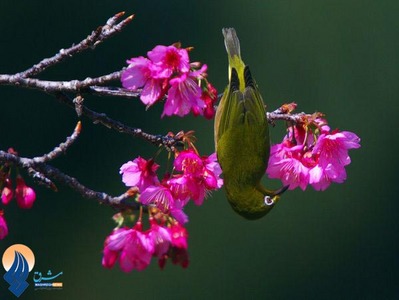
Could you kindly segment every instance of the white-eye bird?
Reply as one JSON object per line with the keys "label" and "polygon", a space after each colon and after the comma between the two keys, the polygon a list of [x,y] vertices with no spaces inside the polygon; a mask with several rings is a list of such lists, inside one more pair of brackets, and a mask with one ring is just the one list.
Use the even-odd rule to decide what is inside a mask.
{"label": "white-eye bird", "polygon": [[227,198],[233,209],[244,218],[251,219],[257,219],[267,214],[274,206],[280,196],[289,186],[284,187],[276,191],[269,190],[261,185],[261,179],[264,175],[267,167],[270,151],[270,143],[269,130],[265,106],[256,83],[251,74],[249,67],[245,65],[241,58],[239,41],[234,28],[224,28],[223,32],[226,49],[228,54],[229,70],[229,82],[218,106],[215,118],[215,146],[218,159],[223,172],[224,184]]}

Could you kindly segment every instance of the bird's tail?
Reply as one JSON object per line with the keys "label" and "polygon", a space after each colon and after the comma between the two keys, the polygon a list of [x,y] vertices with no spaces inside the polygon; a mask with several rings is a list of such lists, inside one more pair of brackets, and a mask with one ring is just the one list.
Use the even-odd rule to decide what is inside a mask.
{"label": "bird's tail", "polygon": [[222,30],[224,37],[224,41],[227,52],[230,58],[236,56],[241,59],[240,50],[240,43],[235,30],[234,28],[223,28]]}
{"label": "bird's tail", "polygon": [[231,81],[231,76],[233,67],[237,72],[239,83],[239,90],[243,91],[245,87],[244,82],[244,72],[245,64],[241,58],[240,47],[240,43],[234,28],[223,28],[222,30],[224,37],[225,46],[228,54],[229,68],[229,81]]}

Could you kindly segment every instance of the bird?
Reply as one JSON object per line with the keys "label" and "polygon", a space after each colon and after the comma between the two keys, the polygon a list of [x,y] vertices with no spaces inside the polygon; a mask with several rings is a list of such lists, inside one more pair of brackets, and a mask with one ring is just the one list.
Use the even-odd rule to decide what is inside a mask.
{"label": "bird", "polygon": [[270,142],[269,129],[265,105],[256,83],[248,67],[241,58],[240,43],[234,28],[223,28],[224,41],[228,56],[229,67],[228,72],[229,83],[225,89],[216,111],[214,127],[215,148],[218,160],[223,173],[224,187],[227,199],[234,211],[248,220],[255,220],[264,216],[273,208],[283,192],[287,190],[288,185],[274,191],[265,188],[260,182],[267,168],[270,151]]}

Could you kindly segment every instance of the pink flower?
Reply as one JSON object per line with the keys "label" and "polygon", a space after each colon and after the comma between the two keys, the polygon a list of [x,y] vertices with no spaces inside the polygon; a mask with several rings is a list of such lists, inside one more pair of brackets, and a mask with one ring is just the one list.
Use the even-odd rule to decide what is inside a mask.
{"label": "pink flower", "polygon": [[171,192],[167,186],[161,185],[155,186],[150,186],[144,190],[141,194],[139,199],[142,204],[147,205],[153,204],[164,213],[168,213],[173,206],[175,201]]}
{"label": "pink flower", "polygon": [[167,78],[171,77],[173,73],[186,73],[190,70],[189,62],[189,58],[188,53],[186,49],[177,48],[173,45],[167,46],[158,45],[152,50],[147,53],[148,56],[155,66],[156,70],[157,70],[154,76],[156,78]]}
{"label": "pink flower", "polygon": [[341,132],[335,130],[332,134],[322,133],[319,137],[316,144],[313,149],[312,153],[318,160],[318,165],[310,170],[310,178],[309,183],[317,190],[324,190],[329,186],[331,182],[341,183],[345,181],[346,177],[346,172],[344,167],[351,162],[348,152],[349,149],[355,149],[360,147],[360,138],[353,133],[345,131]]}
{"label": "pink flower", "polygon": [[16,200],[19,207],[25,209],[30,209],[33,205],[36,198],[36,196],[35,192],[32,188],[27,186],[23,178],[19,176],[18,175],[16,179],[17,185],[15,191]]}
{"label": "pink flower", "polygon": [[154,244],[147,234],[142,232],[142,226],[139,221],[132,229],[124,228],[117,229],[109,236],[107,238],[105,242],[103,254],[104,254],[102,262],[103,266],[111,269],[119,257],[120,268],[125,272],[129,272],[135,269],[139,271],[143,270],[150,264],[151,258],[154,253]]}
{"label": "pink flower", "polygon": [[106,239],[104,245],[102,265],[107,268],[112,268],[119,257],[120,252],[123,250],[128,240],[128,236],[132,234],[133,229],[129,229],[126,227],[124,228],[119,228],[113,231]]}
{"label": "pink flower", "polygon": [[[222,171],[216,160],[216,153],[208,157],[200,157],[194,150],[189,149],[180,152],[174,162],[175,169],[184,173],[179,179],[174,181],[174,190],[178,190],[185,191],[193,199],[195,204],[201,205],[205,196],[208,191],[220,188],[224,181],[219,177]],[[179,189],[175,186],[179,184],[182,186]]]}
{"label": "pink flower", "polygon": [[190,198],[190,191],[187,184],[187,177],[186,177],[182,174],[175,174],[174,176],[166,181],[166,183],[172,193],[174,198],[179,200],[182,202],[183,206],[187,204]]}
{"label": "pink flower", "polygon": [[269,160],[268,167],[266,171],[270,179],[271,178],[276,178],[281,180],[284,186],[289,185],[289,189],[291,190],[299,187],[303,190],[305,190],[308,184],[309,176],[309,171],[307,167],[303,165],[300,159],[303,146],[287,147],[285,142],[283,140],[283,143],[274,145],[271,148],[271,152]]}
{"label": "pink flower", "polygon": [[203,80],[206,76],[207,66],[199,63],[190,63],[187,49],[183,49],[174,45],[168,46],[159,45],[147,53],[148,58],[141,57],[133,58],[127,61],[129,65],[121,74],[122,85],[127,89],[136,90],[143,87],[140,98],[143,103],[149,106],[164,97],[167,91],[167,96],[162,116],[166,115],[168,116],[175,115],[182,116],[186,115],[192,111],[194,115],[202,115],[206,118],[210,119],[215,115],[214,105],[217,99],[217,90],[208,82],[206,87],[201,88]]}
{"label": "pink flower", "polygon": [[186,250],[188,246],[187,240],[188,236],[187,230],[177,222],[174,222],[168,229],[170,233],[171,237],[171,244],[173,247],[185,249]]}
{"label": "pink flower", "polygon": [[167,180],[161,184],[156,186],[151,186],[144,190],[141,194],[139,199],[142,204],[147,205],[154,205],[165,214],[169,214],[177,220],[182,223],[187,223],[188,219],[187,215],[183,211],[184,206],[187,202],[175,198],[170,188],[167,184]]}
{"label": "pink flower", "polygon": [[158,263],[161,269],[163,269],[165,265],[168,258],[171,258],[173,264],[180,264],[184,268],[188,268],[189,262],[187,248],[188,247],[187,240],[188,237],[187,230],[177,222],[173,222],[170,227],[167,228],[170,233],[171,237],[171,246],[166,254],[160,257]]}
{"label": "pink flower", "polygon": [[103,251],[103,255],[102,262],[103,267],[110,269],[113,267],[118,258],[119,254],[117,251],[113,251],[108,248],[110,247],[104,247]]}
{"label": "pink flower", "polygon": [[309,171],[309,182],[315,190],[323,191],[332,183],[330,182],[342,183],[346,180],[346,172],[344,167],[338,165],[334,166],[334,165],[330,163],[326,167],[322,168],[322,167],[318,165],[313,168]]}
{"label": "pink flower", "polygon": [[[218,97],[217,96],[217,91],[209,82],[207,85],[207,89],[203,91],[201,97],[205,104],[205,108],[203,110],[203,114],[206,119],[211,119],[214,117],[215,113],[215,107],[214,107]],[[195,115],[201,114],[201,112],[196,113],[193,109],[194,116]]]}
{"label": "pink flower", "polygon": [[6,221],[3,215],[3,211],[0,211],[0,240],[4,239],[8,234],[8,229]]}
{"label": "pink flower", "polygon": [[202,98],[202,92],[200,87],[193,76],[194,72],[184,73],[180,76],[174,78],[169,81],[171,87],[168,92],[168,97],[167,97],[162,115],[162,117],[165,115],[169,116],[173,115],[177,115],[181,117],[188,114],[192,110],[202,112],[206,105]]}
{"label": "pink flower", "polygon": [[[319,130],[314,132],[311,128],[298,125],[288,129],[289,133],[284,138],[282,143],[272,146],[267,171],[266,171],[270,178],[277,178],[281,180],[284,185],[289,185],[289,189],[293,189],[299,186],[304,191],[309,183],[316,190],[325,190],[332,182],[341,183],[345,181],[346,177],[346,173],[345,166],[349,164],[351,160],[348,154],[348,150],[360,147],[360,139],[356,134],[346,131],[340,132],[337,130],[330,133],[330,129],[325,120],[321,119],[316,119],[312,122]],[[294,139],[292,136],[292,130],[294,134]]]}
{"label": "pink flower", "polygon": [[167,174],[161,183],[156,176],[155,172],[158,167],[152,160],[147,161],[139,157],[134,160],[123,165],[119,172],[123,174],[122,180],[128,186],[138,186],[140,193],[138,200],[141,204],[148,206],[152,205],[156,207],[164,214],[168,214],[182,224],[188,222],[188,217],[183,210],[190,198],[194,200],[195,204],[200,205],[208,192],[221,187],[224,182],[220,177],[222,171],[216,159],[215,153],[208,157],[200,157],[194,150],[190,149],[181,151],[174,162],[175,169],[172,175]]}
{"label": "pink flower", "polygon": [[187,149],[189,150],[185,150],[181,151],[174,161],[174,166],[177,171],[182,171],[184,175],[190,175],[188,176],[198,177],[202,175],[204,170],[204,164],[202,158],[192,149]]}
{"label": "pink flower", "polygon": [[186,204],[185,202],[177,199],[175,199],[173,207],[170,209],[170,213],[173,218],[180,223],[183,224],[187,223],[189,219],[188,220],[188,216],[184,213],[183,209],[185,204]]}
{"label": "pink flower", "polygon": [[165,254],[166,254],[169,249],[171,241],[171,237],[170,233],[167,229],[163,227],[158,225],[155,220],[151,217],[150,220],[150,227],[151,225],[148,235],[154,245],[154,256],[161,257]]}
{"label": "pink flower", "polygon": [[189,263],[187,248],[188,248],[187,240],[188,236],[187,230],[182,226],[179,223],[175,222],[169,228],[170,233],[172,238],[171,243],[172,246],[169,252],[169,257],[171,257],[173,264],[180,264],[183,268],[187,268]]}
{"label": "pink flower", "polygon": [[336,131],[331,134],[324,133],[320,135],[316,144],[313,150],[313,155],[319,155],[319,160],[321,165],[325,166],[331,163],[344,166],[350,164],[350,158],[348,154],[348,149],[355,149],[360,147],[360,138],[356,135],[354,133],[345,131],[341,132]]}
{"label": "pink flower", "polygon": [[128,65],[127,69],[122,72],[121,77],[123,87],[134,90],[144,86],[151,77],[152,79],[152,74],[150,66],[151,66],[151,62],[149,59],[142,57],[133,58],[126,61],[129,65]]}
{"label": "pink flower", "polygon": [[125,246],[127,239],[128,236],[132,233],[133,229],[126,227],[122,227],[124,228],[119,228],[114,230],[111,234],[111,235],[107,237],[105,244],[110,251],[114,251],[116,252],[122,250]]}
{"label": "pink flower", "polygon": [[154,252],[154,246],[151,239],[145,234],[137,230],[133,230],[127,241],[125,246],[120,255],[120,259],[119,260],[121,269],[125,272],[129,272],[134,269],[140,271],[144,270],[150,263],[152,256]]}
{"label": "pink flower", "polygon": [[2,203],[5,205],[7,205],[12,199],[14,195],[14,193],[12,189],[11,180],[8,178],[6,178],[5,181],[5,186],[2,191],[1,195]]}
{"label": "pink flower", "polygon": [[121,76],[122,86],[127,89],[134,90],[143,87],[140,98],[143,103],[148,106],[152,105],[163,96],[162,86],[164,81],[156,78],[155,79],[154,67],[151,61],[146,58],[142,57],[136,57],[138,58],[133,58],[127,61],[130,65],[122,72]]}
{"label": "pink flower", "polygon": [[[206,170],[206,175],[205,175],[208,179],[206,182],[208,189],[218,189],[222,187],[223,185],[223,179],[219,178],[222,173],[222,169],[217,161],[217,157],[216,153],[212,153],[209,157],[205,157],[204,162]],[[210,175],[213,179],[209,179]]]}
{"label": "pink flower", "polygon": [[140,191],[144,191],[148,186],[153,185],[159,184],[158,178],[155,171],[159,168],[159,165],[155,163],[152,159],[148,160],[148,161],[140,157],[139,157],[131,161],[130,161],[121,166],[120,170],[120,174],[122,174],[122,180],[126,186],[132,187],[137,186]]}

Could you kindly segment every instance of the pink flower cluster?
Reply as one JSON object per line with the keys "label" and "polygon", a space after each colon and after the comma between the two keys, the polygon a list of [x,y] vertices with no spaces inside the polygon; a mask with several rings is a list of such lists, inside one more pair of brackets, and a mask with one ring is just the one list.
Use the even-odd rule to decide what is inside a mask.
{"label": "pink flower cluster", "polygon": [[284,185],[289,185],[290,190],[300,187],[304,191],[309,183],[316,190],[325,190],[332,182],[341,183],[346,179],[346,172],[345,168],[351,161],[347,151],[350,149],[355,149],[360,147],[360,138],[352,132],[335,130],[331,131],[325,120],[317,118],[309,124],[299,124],[288,128],[288,133],[283,139],[282,143],[278,144],[272,146],[268,167],[266,172],[270,178],[276,178],[281,180]]}
{"label": "pink flower cluster", "polygon": [[[35,201],[36,197],[36,193],[31,187],[27,186],[24,180],[21,175],[17,172],[16,181],[16,185],[14,190],[11,177],[12,166],[6,163],[6,164],[0,166],[0,179],[1,201],[3,205],[9,204],[13,198],[16,198],[17,205],[21,208],[26,209],[30,209],[33,205]],[[4,217],[4,211],[0,209],[0,240],[5,238],[8,233],[8,229],[6,221]],[[17,155],[17,152],[13,148],[9,148],[8,153]]]}
{"label": "pink flower cluster", "polygon": [[148,107],[152,105],[166,96],[166,100],[162,116],[169,116],[174,115],[183,116],[189,114],[191,110],[194,115],[201,115],[210,120],[215,115],[214,105],[217,98],[217,91],[210,83],[206,83],[204,87],[201,87],[202,82],[205,81],[207,66],[203,65],[201,68],[199,63],[190,63],[187,49],[181,48],[179,44],[167,46],[159,45],[147,53],[148,59],[141,56],[127,60],[128,66],[122,73],[121,78],[123,87],[130,90],[136,90],[142,88],[140,99]]}
{"label": "pink flower cluster", "polygon": [[164,175],[160,181],[156,173],[159,167],[152,159],[147,160],[140,157],[126,163],[119,169],[125,186],[138,188],[138,202],[146,206],[149,214],[149,230],[143,230],[142,219],[142,211],[141,209],[139,219],[133,227],[121,226],[126,223],[124,217],[117,217],[120,228],[115,229],[106,239],[104,247],[102,263],[104,267],[111,268],[118,262],[123,271],[128,272],[135,270],[142,271],[150,264],[152,257],[157,257],[161,270],[165,265],[166,261],[170,258],[173,264],[179,264],[184,268],[188,267],[187,239],[188,235],[186,230],[181,224],[187,223],[188,217],[182,210],[191,198],[196,205],[201,205],[208,192],[219,188],[223,185],[223,181],[220,177],[221,169],[216,159],[216,154],[200,157],[194,148],[189,148],[176,153],[172,172]]}
{"label": "pink flower cluster", "polygon": [[107,237],[104,247],[102,265],[107,268],[112,268],[118,260],[121,269],[125,272],[129,272],[133,270],[143,271],[150,263],[153,256],[158,258],[158,263],[161,269],[163,269],[168,258],[171,258],[173,264],[180,264],[183,268],[187,267],[189,263],[187,249],[187,239],[188,235],[185,228],[175,221],[170,222],[160,225],[152,216],[149,218],[150,228],[144,232],[141,220],[138,221],[132,228],[126,227],[116,229]]}
{"label": "pink flower cluster", "polygon": [[183,224],[188,221],[188,217],[182,210],[191,198],[196,205],[201,205],[207,193],[212,190],[219,189],[223,184],[223,180],[219,177],[222,171],[216,159],[216,153],[209,156],[200,157],[193,149],[187,149],[178,153],[173,163],[174,167],[172,174],[166,174],[160,182],[155,171],[160,167],[152,159],[146,160],[140,157],[126,163],[119,169],[122,176],[122,181],[129,187],[137,187],[140,193],[139,202],[145,205],[155,206],[165,214],[169,214],[180,223]]}

